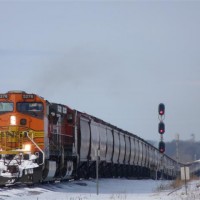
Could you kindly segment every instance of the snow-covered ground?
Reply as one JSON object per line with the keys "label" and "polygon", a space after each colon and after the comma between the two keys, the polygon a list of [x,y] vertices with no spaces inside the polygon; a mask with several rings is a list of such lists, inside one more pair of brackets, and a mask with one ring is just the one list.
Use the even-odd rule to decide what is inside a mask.
{"label": "snow-covered ground", "polygon": [[40,185],[32,187],[28,187],[0,188],[0,200],[5,200],[9,199],[18,200],[69,200],[199,200],[200,198],[200,181],[193,181],[187,184],[188,186],[186,196],[186,191],[184,187],[176,191],[170,187],[171,182],[159,180],[160,181],[148,180],[138,180],[116,179],[99,179],[99,195],[97,195],[96,182],[95,180],[89,180],[75,181],[60,183]]}

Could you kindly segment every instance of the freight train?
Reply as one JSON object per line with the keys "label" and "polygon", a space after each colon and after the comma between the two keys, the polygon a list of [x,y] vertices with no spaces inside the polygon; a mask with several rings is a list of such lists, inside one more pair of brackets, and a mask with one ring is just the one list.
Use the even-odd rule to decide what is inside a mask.
{"label": "freight train", "polygon": [[176,166],[176,162],[165,154],[161,154],[155,147],[136,135],[132,134],[91,115],[72,109],[68,106],[56,103],[52,103],[38,95],[22,91],[14,90],[0,95],[0,185],[28,184],[32,184],[40,182],[50,182],[74,179],[96,177],[96,163],[98,163],[99,177],[124,177],[153,178],[161,176],[171,178],[175,178],[177,174]]}

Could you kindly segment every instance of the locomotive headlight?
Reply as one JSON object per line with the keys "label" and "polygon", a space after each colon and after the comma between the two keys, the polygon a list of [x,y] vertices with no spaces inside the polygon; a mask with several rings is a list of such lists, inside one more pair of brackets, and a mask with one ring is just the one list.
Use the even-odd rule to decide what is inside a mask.
{"label": "locomotive headlight", "polygon": [[27,151],[31,151],[31,145],[29,144],[25,144],[24,146],[24,150]]}
{"label": "locomotive headlight", "polygon": [[16,125],[16,116],[10,116],[10,125]]}

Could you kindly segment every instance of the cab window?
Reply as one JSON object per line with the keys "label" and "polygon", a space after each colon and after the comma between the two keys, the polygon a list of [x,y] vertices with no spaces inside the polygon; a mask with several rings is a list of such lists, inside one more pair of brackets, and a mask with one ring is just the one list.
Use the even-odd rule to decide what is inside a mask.
{"label": "cab window", "polygon": [[7,112],[9,112],[13,111],[13,109],[14,107],[12,102],[0,102],[0,114]]}
{"label": "cab window", "polygon": [[32,102],[18,102],[17,105],[17,111],[22,113],[30,115],[34,117],[39,117],[39,118],[43,117],[43,105],[42,103]]}

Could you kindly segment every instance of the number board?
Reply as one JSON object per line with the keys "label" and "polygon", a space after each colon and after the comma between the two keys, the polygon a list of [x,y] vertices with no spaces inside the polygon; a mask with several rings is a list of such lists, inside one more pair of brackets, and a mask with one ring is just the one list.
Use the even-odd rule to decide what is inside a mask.
{"label": "number board", "polygon": [[0,99],[7,99],[8,98],[8,94],[0,94]]}
{"label": "number board", "polygon": [[34,94],[23,94],[22,97],[24,99],[34,99]]}

